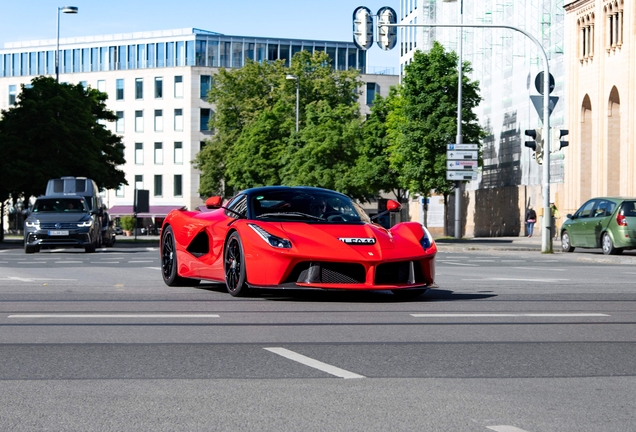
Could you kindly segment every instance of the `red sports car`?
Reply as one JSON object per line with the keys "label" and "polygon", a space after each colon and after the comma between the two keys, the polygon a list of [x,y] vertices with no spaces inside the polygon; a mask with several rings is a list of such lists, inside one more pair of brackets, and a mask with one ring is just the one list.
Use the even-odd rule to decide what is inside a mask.
{"label": "red sports car", "polygon": [[[412,297],[422,294],[427,288],[434,287],[436,246],[428,230],[417,222],[404,222],[387,229],[373,222],[359,205],[343,194],[322,188],[273,186],[248,189],[238,194],[223,205],[221,197],[211,197],[206,202],[207,211],[172,210],[164,221],[160,244],[163,280],[168,286],[198,284],[200,280],[224,282],[231,296],[241,296],[257,288],[365,290],[391,290],[394,294]],[[389,200],[384,214],[401,210],[398,202]]]}

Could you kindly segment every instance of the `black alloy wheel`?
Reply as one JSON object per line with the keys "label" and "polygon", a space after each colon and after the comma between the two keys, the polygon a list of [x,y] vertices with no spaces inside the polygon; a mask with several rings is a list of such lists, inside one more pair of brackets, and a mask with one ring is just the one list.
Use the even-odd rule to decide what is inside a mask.
{"label": "black alloy wheel", "polygon": [[224,255],[224,267],[227,291],[233,296],[237,297],[242,296],[246,296],[249,292],[246,282],[246,273],[244,259],[244,253],[242,243],[238,232],[233,232],[230,236],[226,244]]}
{"label": "black alloy wheel", "polygon": [[199,284],[201,280],[181,277],[177,273],[178,266],[175,240],[173,231],[171,226],[168,226],[164,231],[160,241],[161,264],[162,277],[166,285],[171,286],[195,286]]}

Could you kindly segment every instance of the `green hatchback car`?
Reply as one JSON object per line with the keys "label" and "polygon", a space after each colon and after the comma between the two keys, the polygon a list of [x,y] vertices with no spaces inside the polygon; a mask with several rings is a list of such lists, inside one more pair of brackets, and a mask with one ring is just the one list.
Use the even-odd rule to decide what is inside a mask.
{"label": "green hatchback car", "polygon": [[569,214],[560,231],[563,252],[572,252],[576,247],[587,248],[602,248],[604,254],[620,254],[623,250],[636,248],[636,198],[606,197],[599,197],[591,199],[581,206],[574,215]]}

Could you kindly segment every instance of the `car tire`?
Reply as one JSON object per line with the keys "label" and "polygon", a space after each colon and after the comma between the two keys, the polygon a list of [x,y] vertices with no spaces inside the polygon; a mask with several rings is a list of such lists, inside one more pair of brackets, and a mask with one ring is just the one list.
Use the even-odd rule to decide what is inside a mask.
{"label": "car tire", "polygon": [[247,286],[247,279],[244,259],[245,255],[240,236],[235,230],[229,237],[226,243],[224,254],[224,268],[227,291],[233,296],[238,297],[249,295],[249,289]]}
{"label": "car tire", "polygon": [[39,252],[39,248],[37,246],[33,246],[25,245],[25,253],[28,254],[32,254],[38,252]]}
{"label": "car tire", "polygon": [[162,278],[167,286],[195,286],[199,284],[201,280],[182,277],[178,275],[178,265],[176,249],[176,242],[174,238],[174,234],[172,228],[168,226],[161,237],[160,246]]}
{"label": "car tire", "polygon": [[571,242],[569,234],[566,230],[561,233],[561,238],[562,248],[563,252],[572,252],[576,249],[571,245]]}
{"label": "car tire", "polygon": [[614,255],[622,253],[622,249],[616,248],[614,245],[612,240],[610,236],[607,232],[605,232],[602,237],[602,249],[604,254],[607,255]]}
{"label": "car tire", "polygon": [[93,243],[85,247],[85,253],[94,253],[96,249],[95,243],[94,245]]}
{"label": "car tire", "polygon": [[420,296],[425,293],[427,289],[425,288],[423,289],[406,289],[392,290],[392,292],[397,298],[402,299],[414,299]]}

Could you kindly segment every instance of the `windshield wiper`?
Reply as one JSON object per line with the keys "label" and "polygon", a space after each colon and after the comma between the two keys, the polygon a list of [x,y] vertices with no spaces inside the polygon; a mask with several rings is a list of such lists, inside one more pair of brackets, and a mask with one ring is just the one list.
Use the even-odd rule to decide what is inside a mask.
{"label": "windshield wiper", "polygon": [[285,217],[289,216],[294,217],[301,217],[313,219],[323,221],[327,219],[320,217],[304,213],[298,212],[279,212],[277,213],[266,213],[256,216],[256,219],[260,219],[270,217]]}

